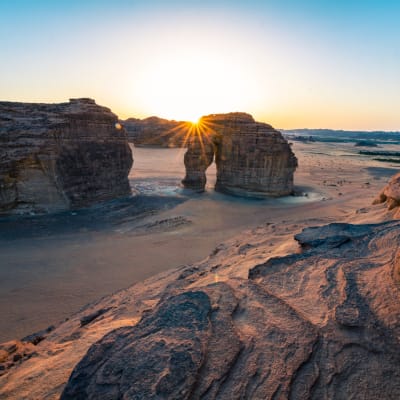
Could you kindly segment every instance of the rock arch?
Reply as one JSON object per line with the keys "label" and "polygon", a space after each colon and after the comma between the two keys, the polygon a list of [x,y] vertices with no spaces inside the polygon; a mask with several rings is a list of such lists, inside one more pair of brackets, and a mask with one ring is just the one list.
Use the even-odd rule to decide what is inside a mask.
{"label": "rock arch", "polygon": [[214,114],[202,117],[188,140],[188,148],[184,158],[186,175],[182,182],[184,187],[199,191],[204,191],[206,180],[206,171],[215,158],[217,177],[215,188],[218,191],[246,197],[277,197],[291,194],[293,190],[293,177],[297,164],[297,160],[288,143],[281,134],[268,124],[256,122],[251,115],[244,113],[229,113],[227,114]]}

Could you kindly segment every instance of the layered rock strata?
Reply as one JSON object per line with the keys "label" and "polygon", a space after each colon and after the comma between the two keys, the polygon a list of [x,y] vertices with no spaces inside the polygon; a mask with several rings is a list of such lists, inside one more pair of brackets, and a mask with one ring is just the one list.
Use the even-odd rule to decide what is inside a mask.
{"label": "layered rock strata", "polygon": [[[282,257],[272,258],[249,269],[248,277],[228,276],[235,258],[225,259],[214,255],[202,266],[187,268],[163,290],[157,306],[147,310],[137,324],[113,330],[92,346],[74,370],[62,394],[62,399],[95,399],[99,398],[150,399],[166,398],[183,399],[348,399],[396,399],[400,397],[400,319],[399,260],[400,226],[398,221],[373,225],[334,224],[306,229],[295,237],[304,251]],[[238,250],[240,256],[246,252],[242,245]],[[208,278],[221,276],[212,284]]]}
{"label": "layered rock strata", "polygon": [[203,191],[206,183],[205,171],[215,158],[217,171],[216,190],[236,195],[250,197],[274,197],[287,195],[293,193],[293,177],[297,164],[297,160],[288,143],[280,133],[267,124],[254,121],[251,115],[243,113],[232,113],[228,114],[215,114],[203,117],[192,132],[188,141],[188,148],[185,158],[186,175],[182,182],[185,187],[199,191]]}
{"label": "layered rock strata", "polygon": [[132,165],[132,156],[125,132],[118,122],[117,116],[107,108],[99,106],[92,99],[71,99],[68,103],[54,104],[0,102],[0,212],[51,212],[84,206],[101,201],[130,194],[128,174]]}
{"label": "layered rock strata", "polygon": [[127,132],[129,140],[135,144],[135,146],[152,147],[184,147],[185,143],[185,134],[187,131],[188,123],[183,121],[167,120],[153,116],[145,119],[130,118],[121,122]]}
{"label": "layered rock strata", "polygon": [[374,201],[373,204],[387,203],[388,210],[396,209],[395,214],[395,218],[400,218],[400,210],[398,209],[400,206],[400,172],[391,178],[388,183],[383,189],[379,195]]}

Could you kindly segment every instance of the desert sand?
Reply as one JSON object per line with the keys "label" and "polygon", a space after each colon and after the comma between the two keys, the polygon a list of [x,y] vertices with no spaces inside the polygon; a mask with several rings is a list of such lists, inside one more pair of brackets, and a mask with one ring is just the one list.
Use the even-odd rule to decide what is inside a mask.
{"label": "desert sand", "polygon": [[[294,142],[293,149],[299,160],[299,166],[295,176],[296,196],[264,200],[241,199],[214,192],[215,166],[211,166],[208,171],[207,192],[200,194],[184,191],[180,185],[184,170],[182,149],[133,149],[135,161],[130,176],[130,182],[136,197],[121,208],[105,205],[92,209],[46,217],[32,217],[24,220],[2,219],[0,223],[0,316],[1,320],[0,341],[18,338],[62,321],[85,304],[162,272],[199,261],[208,255],[218,244],[249,228],[267,223],[276,224],[290,232],[306,225],[316,225],[333,221],[362,221],[373,220],[375,211],[368,211],[374,198],[388,180],[398,170],[390,164],[373,161],[371,157],[359,156],[351,144],[301,143]],[[271,246],[282,246],[282,253],[288,244],[271,237]],[[384,206],[375,206],[372,210],[382,210]]]}

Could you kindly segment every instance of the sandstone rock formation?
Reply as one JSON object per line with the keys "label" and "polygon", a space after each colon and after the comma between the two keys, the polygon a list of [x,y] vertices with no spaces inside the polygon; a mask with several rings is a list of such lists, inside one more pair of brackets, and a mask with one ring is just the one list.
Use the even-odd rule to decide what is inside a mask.
{"label": "sandstone rock formation", "polygon": [[188,148],[185,158],[186,176],[182,182],[185,187],[199,191],[204,190],[206,180],[205,171],[215,158],[217,173],[216,190],[236,195],[253,197],[280,196],[291,194],[293,190],[293,175],[297,165],[297,160],[288,143],[280,133],[267,124],[255,122],[251,115],[243,113],[230,113],[228,114],[215,114],[203,117],[201,119],[188,140]]}
{"label": "sandstone rock formation", "polygon": [[[400,172],[392,177],[376,199],[374,200],[373,204],[386,203],[389,210],[397,209],[400,205]],[[395,218],[400,218],[400,209],[395,214]]]}
{"label": "sandstone rock formation", "polygon": [[130,194],[128,176],[132,163],[132,156],[125,132],[117,122],[117,116],[107,108],[99,106],[92,99],[71,99],[69,103],[53,104],[0,102],[0,212],[50,212],[88,205],[92,203]]}
{"label": "sandstone rock formation", "polygon": [[183,147],[185,140],[185,133],[187,132],[189,123],[182,121],[167,120],[153,116],[145,119],[130,118],[121,122],[127,132],[129,140],[137,146],[171,147]]}
{"label": "sandstone rock formation", "polygon": [[[295,237],[303,249],[301,253],[272,258],[251,268],[247,278],[233,273],[233,258],[225,259],[216,252],[203,266],[188,267],[162,291],[158,305],[144,312],[140,321],[134,326],[121,327],[109,333],[93,345],[75,368],[62,394],[62,399],[140,399],[172,398],[177,399],[348,399],[400,399],[400,317],[399,260],[400,222],[392,221],[374,225],[333,224],[306,229]],[[239,259],[248,250],[238,247]],[[221,277],[210,284],[210,278]]]}
{"label": "sandstone rock formation", "polygon": [[214,159],[215,145],[213,141],[213,136],[209,135],[204,135],[200,132],[193,131],[190,136],[188,142],[188,148],[184,156],[184,161],[186,174],[182,182],[185,188],[200,192],[204,191],[206,183],[206,170],[212,163]]}
{"label": "sandstone rock formation", "polygon": [[9,369],[25,361],[35,355],[36,355],[35,349],[35,345],[33,343],[22,341],[16,340],[0,344],[0,376],[1,376],[7,373]]}

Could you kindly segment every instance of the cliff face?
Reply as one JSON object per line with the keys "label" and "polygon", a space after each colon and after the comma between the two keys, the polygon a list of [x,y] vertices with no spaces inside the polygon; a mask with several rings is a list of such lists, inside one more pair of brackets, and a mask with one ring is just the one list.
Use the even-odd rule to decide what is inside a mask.
{"label": "cliff face", "polygon": [[253,197],[280,196],[291,194],[293,190],[293,175],[297,165],[297,160],[289,145],[280,133],[267,124],[255,122],[251,115],[241,113],[232,113],[228,114],[216,114],[203,117],[188,142],[188,148],[185,158],[186,175],[183,181],[185,187],[201,191],[205,188],[205,171],[215,157],[217,172],[216,190],[236,195]]}
{"label": "cliff face", "polygon": [[124,121],[121,121],[127,132],[129,140],[137,146],[171,147],[183,147],[188,123],[188,122],[168,120],[156,117],[148,117],[150,118],[142,119],[130,118]]}
{"label": "cliff face", "polygon": [[52,104],[0,102],[0,212],[50,212],[88,205],[92,203],[130,194],[128,174],[132,165],[132,154],[126,138],[126,133],[117,122],[117,116],[107,108],[96,105],[92,99],[71,99],[69,103]]}
{"label": "cliff face", "polygon": [[249,243],[234,247],[238,254],[234,257],[232,248],[220,249],[201,266],[187,268],[159,294],[160,302],[150,310],[145,311],[137,324],[113,330],[93,345],[75,368],[63,392],[62,399],[95,399],[99,398],[150,399],[166,398],[183,399],[342,399],[397,399],[400,395],[400,336],[399,285],[400,255],[397,245],[400,241],[400,226],[398,221],[374,225],[333,224],[305,229],[296,238],[304,252],[270,259],[249,269],[248,277],[232,272],[246,262],[245,254],[255,247]]}

